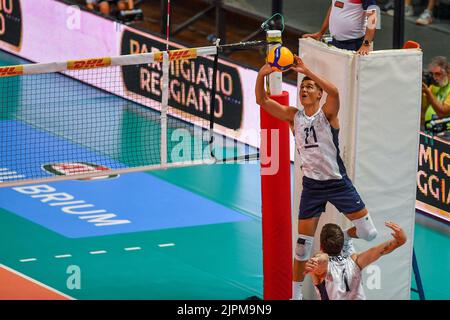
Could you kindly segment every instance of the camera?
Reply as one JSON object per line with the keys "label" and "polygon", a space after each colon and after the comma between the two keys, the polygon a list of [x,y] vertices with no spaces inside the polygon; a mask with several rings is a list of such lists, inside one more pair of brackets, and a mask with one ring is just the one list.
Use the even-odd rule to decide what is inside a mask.
{"label": "camera", "polygon": [[433,85],[437,85],[437,83],[434,78],[431,72],[425,71],[422,74],[422,82],[426,84],[428,86]]}

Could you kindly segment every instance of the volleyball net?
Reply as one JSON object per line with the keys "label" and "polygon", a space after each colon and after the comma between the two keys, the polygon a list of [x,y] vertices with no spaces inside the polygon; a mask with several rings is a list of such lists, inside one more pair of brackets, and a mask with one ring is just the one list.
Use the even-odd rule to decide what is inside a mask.
{"label": "volleyball net", "polygon": [[[42,63],[0,67],[0,186],[11,186],[50,181],[112,177],[121,173],[223,162],[249,157],[250,149],[214,132],[215,117],[231,105],[216,91],[219,80],[217,54],[222,50],[239,49],[266,44],[260,41],[230,45],[194,48],[102,58],[97,58],[51,63]],[[181,77],[196,77],[195,86],[186,86]]]}

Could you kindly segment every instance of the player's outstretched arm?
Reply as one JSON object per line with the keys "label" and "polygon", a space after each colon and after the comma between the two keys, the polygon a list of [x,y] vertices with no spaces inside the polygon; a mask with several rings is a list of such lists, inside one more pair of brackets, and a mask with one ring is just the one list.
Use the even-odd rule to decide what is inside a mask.
{"label": "player's outstretched arm", "polygon": [[355,254],[352,255],[352,258],[360,268],[361,270],[372,263],[377,260],[383,255],[389,254],[397,248],[401,246],[406,242],[407,238],[405,233],[402,228],[398,225],[392,222],[385,222],[385,225],[393,230],[392,234],[393,238],[376,246],[371,248],[364,252]]}
{"label": "player's outstretched arm", "polygon": [[255,90],[256,102],[266,111],[273,116],[281,120],[289,122],[292,127],[295,114],[298,110],[293,107],[286,107],[273,100],[268,97],[264,87],[264,78],[274,71],[269,64],[265,64],[258,73],[256,82],[255,86]]}

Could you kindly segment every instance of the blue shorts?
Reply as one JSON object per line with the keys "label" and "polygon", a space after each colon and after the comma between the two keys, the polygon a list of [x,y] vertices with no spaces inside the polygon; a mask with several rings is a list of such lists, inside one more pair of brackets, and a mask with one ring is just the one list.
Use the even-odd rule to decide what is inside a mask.
{"label": "blue shorts", "polygon": [[354,51],[358,51],[361,47],[363,43],[364,37],[361,37],[363,38],[349,40],[341,41],[337,40],[333,38],[333,39],[330,44],[338,48],[343,49]]}
{"label": "blue shorts", "polygon": [[303,177],[303,190],[301,196],[299,212],[299,219],[307,219],[320,216],[325,210],[327,202],[329,202],[337,208],[341,213],[348,214],[356,212],[365,208],[365,205],[357,191],[348,177],[346,175],[341,179],[321,181]]}

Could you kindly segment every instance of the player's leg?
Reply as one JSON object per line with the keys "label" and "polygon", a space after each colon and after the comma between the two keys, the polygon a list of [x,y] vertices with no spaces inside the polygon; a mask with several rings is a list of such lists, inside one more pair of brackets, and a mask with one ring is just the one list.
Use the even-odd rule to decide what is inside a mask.
{"label": "player's leg", "polygon": [[344,177],[341,181],[337,182],[340,186],[335,186],[335,190],[339,191],[330,194],[330,201],[340,212],[344,213],[347,218],[352,221],[354,227],[344,230],[344,240],[343,255],[349,255],[354,252],[352,238],[360,238],[369,241],[373,240],[377,236],[377,232],[369,213],[364,203],[356,189],[348,177]]}
{"label": "player's leg", "polygon": [[313,217],[305,219],[298,219],[298,235],[295,247],[295,252],[293,268],[293,285],[292,300],[302,300],[302,291],[303,281],[305,277],[304,273],[306,261],[310,258],[312,252],[314,235],[316,230],[319,219],[319,217]]}
{"label": "player's leg", "polygon": [[376,237],[378,233],[375,227],[372,219],[368,210],[365,208],[353,213],[346,213],[346,217],[351,220],[354,226],[346,231],[350,237],[363,239],[368,241],[372,241]]}
{"label": "player's leg", "polygon": [[312,252],[314,236],[320,216],[324,212],[327,201],[327,195],[323,189],[323,185],[311,179],[304,177],[302,184],[303,188],[300,200],[300,204],[298,220],[298,233],[295,246],[295,250],[293,270],[293,300],[298,300],[302,299],[302,289],[304,277],[304,273],[306,261],[310,258]]}

